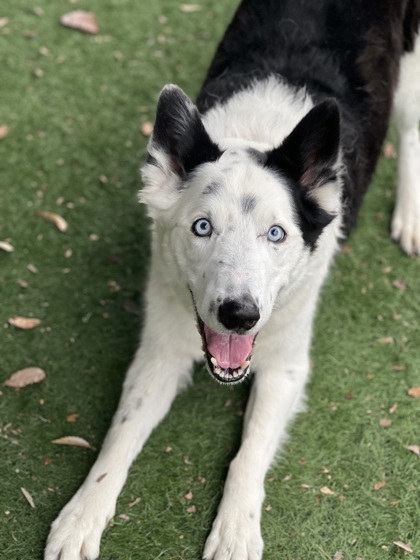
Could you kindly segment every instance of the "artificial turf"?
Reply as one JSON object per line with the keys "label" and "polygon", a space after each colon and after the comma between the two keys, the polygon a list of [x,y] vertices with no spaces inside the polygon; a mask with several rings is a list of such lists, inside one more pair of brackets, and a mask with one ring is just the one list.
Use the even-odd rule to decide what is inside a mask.
{"label": "artificial turf", "polygon": [[[0,125],[8,124],[9,134],[0,141],[0,240],[12,243],[14,252],[0,251],[0,276],[2,331],[0,338],[0,382],[19,369],[32,365],[42,367],[48,375],[42,383],[17,390],[2,386],[0,397],[0,557],[9,560],[40,560],[51,522],[83,480],[97,451],[54,445],[51,440],[68,435],[82,436],[98,449],[116,408],[124,372],[136,348],[142,311],[141,301],[149,255],[148,223],[144,209],[136,203],[139,164],[144,160],[146,140],[139,131],[142,123],[153,120],[158,93],[166,82],[175,82],[193,96],[197,93],[217,43],[237,4],[224,0],[196,0],[200,10],[185,14],[176,2],[157,0],[148,3],[123,0],[36,0],[2,0],[0,18],[9,18],[0,30],[1,73],[0,86]],[[378,560],[403,558],[406,553],[392,542],[401,541],[414,550],[408,557],[420,558],[419,457],[405,447],[420,444],[419,400],[408,395],[409,388],[420,385],[419,260],[407,258],[387,237],[395,192],[396,162],[393,158],[381,161],[353,236],[334,266],[322,298],[314,333],[312,378],[308,390],[308,410],[296,420],[284,452],[268,476],[263,516],[266,560]],[[238,446],[243,412],[249,387],[221,388],[198,366],[192,387],[178,397],[170,414],[153,435],[134,465],[118,503],[116,515],[102,542],[101,560],[198,560],[220,498],[228,463]],[[95,11],[101,31],[96,37],[60,27],[59,16],[75,8]],[[34,330],[22,331],[7,325],[9,316],[35,316],[43,322]],[[70,225],[64,234],[35,214],[37,209],[60,213]],[[36,508],[30,506],[21,492],[22,486],[32,495]],[[75,422],[67,422],[72,414],[79,414]],[[39,272],[29,272],[27,265],[34,265]]]}

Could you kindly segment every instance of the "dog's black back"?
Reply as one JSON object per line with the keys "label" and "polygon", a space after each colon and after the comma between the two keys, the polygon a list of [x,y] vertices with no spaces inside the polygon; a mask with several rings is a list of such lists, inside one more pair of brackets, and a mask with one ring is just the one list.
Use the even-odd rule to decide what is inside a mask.
{"label": "dog's black back", "polygon": [[399,62],[404,51],[411,50],[420,19],[420,0],[243,0],[217,50],[197,102],[200,111],[204,112],[254,82],[274,74],[296,88],[305,87],[316,103],[327,97],[335,97],[340,104],[343,162],[347,170],[344,187],[345,208],[344,229],[347,234],[356,221],[358,211],[376,163],[388,126],[393,96],[398,80]]}

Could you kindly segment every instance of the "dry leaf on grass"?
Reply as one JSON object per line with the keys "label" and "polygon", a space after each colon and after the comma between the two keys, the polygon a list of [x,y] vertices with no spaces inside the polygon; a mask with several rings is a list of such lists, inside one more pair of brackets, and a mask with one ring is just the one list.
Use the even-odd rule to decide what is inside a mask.
{"label": "dry leaf on grass", "polygon": [[9,127],[6,125],[0,125],[0,139],[3,139],[8,135],[9,131]]}
{"label": "dry leaf on grass", "polygon": [[84,439],[78,436],[64,436],[66,437],[59,438],[52,441],[52,443],[56,444],[65,445],[76,446],[85,448],[90,449],[94,449],[89,442],[88,442]]}
{"label": "dry leaf on grass", "polygon": [[408,552],[412,553],[413,551],[408,545],[400,541],[394,541],[393,544],[407,552]]}
{"label": "dry leaf on grass", "polygon": [[381,489],[386,485],[386,481],[381,481],[377,483],[374,486],[374,490],[377,491]]}
{"label": "dry leaf on grass", "polygon": [[196,507],[195,505],[191,505],[191,506],[187,508],[187,512],[190,513],[196,513]]}
{"label": "dry leaf on grass", "polygon": [[8,319],[8,323],[12,326],[23,330],[29,330],[35,328],[40,325],[41,321],[39,319],[35,318],[31,318],[16,316],[15,316]]}
{"label": "dry leaf on grass", "polygon": [[91,12],[89,12],[82,10],[77,10],[64,14],[60,19],[60,23],[64,26],[70,28],[75,29],[82,32],[93,34],[97,34],[99,30],[95,14]]}
{"label": "dry leaf on grass", "polygon": [[32,508],[35,508],[35,504],[33,499],[31,495],[25,488],[22,487],[20,488],[22,493]]}
{"label": "dry leaf on grass", "polygon": [[129,508],[133,508],[136,505],[141,502],[141,499],[142,498],[138,497],[133,500],[133,501],[129,503]]}
{"label": "dry leaf on grass", "polygon": [[379,343],[384,344],[394,344],[394,338],[390,336],[389,337],[385,337],[378,340]]}
{"label": "dry leaf on grass", "polygon": [[181,4],[179,8],[181,12],[186,13],[192,13],[197,12],[201,10],[201,6],[197,4]]}
{"label": "dry leaf on grass", "polygon": [[384,144],[383,151],[383,155],[386,159],[395,158],[397,157],[397,152],[395,147],[392,143],[388,142]]}
{"label": "dry leaf on grass", "polygon": [[392,286],[397,289],[401,291],[405,291],[406,287],[405,282],[401,279],[396,279],[392,282]]}
{"label": "dry leaf on grass", "polygon": [[405,448],[418,456],[420,456],[420,446],[416,445],[411,445],[409,446],[405,446]]}
{"label": "dry leaf on grass", "polygon": [[336,493],[330,489],[326,486],[325,486],[320,489],[320,492],[325,495],[335,495]]}
{"label": "dry leaf on grass", "polygon": [[72,423],[76,422],[79,416],[79,414],[75,413],[67,416],[66,420],[68,423]]}
{"label": "dry leaf on grass", "polygon": [[37,210],[36,213],[37,215],[50,222],[53,223],[60,232],[65,232],[68,228],[68,224],[65,219],[60,216],[57,214],[45,211]]}
{"label": "dry leaf on grass", "polygon": [[334,556],[333,560],[344,560],[344,557],[343,552],[339,551],[337,551],[334,555]]}
{"label": "dry leaf on grass", "polygon": [[32,273],[33,274],[37,274],[38,272],[38,270],[36,266],[32,264],[28,264],[27,267],[28,271]]}
{"label": "dry leaf on grass", "polygon": [[420,387],[413,387],[408,390],[408,395],[415,398],[420,398]]}
{"label": "dry leaf on grass", "polygon": [[392,422],[391,420],[387,418],[384,418],[379,420],[379,425],[382,427],[386,428],[391,426]]}
{"label": "dry leaf on grass", "polygon": [[5,241],[0,241],[0,249],[4,251],[9,253],[14,251],[14,247],[9,243]]}
{"label": "dry leaf on grass", "polygon": [[14,388],[22,388],[28,385],[38,383],[44,379],[46,375],[45,371],[40,368],[36,367],[30,367],[14,372],[2,385]]}
{"label": "dry leaf on grass", "polygon": [[121,290],[121,286],[114,280],[110,280],[106,282],[110,293],[116,293],[120,291]]}
{"label": "dry leaf on grass", "polygon": [[140,127],[140,130],[143,136],[148,137],[152,134],[153,130],[153,123],[149,121],[145,121]]}
{"label": "dry leaf on grass", "polygon": [[0,28],[2,28],[6,26],[8,24],[9,20],[7,17],[4,17],[0,18]]}

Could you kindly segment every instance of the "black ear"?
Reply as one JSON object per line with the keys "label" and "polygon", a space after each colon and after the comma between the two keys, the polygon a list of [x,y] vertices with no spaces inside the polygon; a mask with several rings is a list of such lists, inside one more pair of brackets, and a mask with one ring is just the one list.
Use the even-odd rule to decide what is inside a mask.
{"label": "black ear", "polygon": [[197,108],[187,95],[178,87],[174,85],[168,85],[163,88],[159,98],[153,136],[151,144],[155,148],[163,150],[169,157],[171,170],[181,177],[202,163],[216,160],[221,154],[219,148],[210,138],[204,127]]}
{"label": "black ear", "polygon": [[297,125],[280,146],[268,153],[267,165],[276,167],[280,166],[289,175],[297,181],[302,188],[309,189],[320,186],[333,179],[331,175],[338,158],[340,135],[340,117],[337,103],[332,99],[327,99],[314,107]]}
{"label": "black ear", "polygon": [[[337,167],[339,155],[340,137],[340,117],[338,105],[334,99],[327,99],[314,107],[296,126],[279,147],[268,152],[266,166],[273,169],[289,179],[290,187],[299,216],[304,239],[313,249],[320,234],[325,226],[329,224],[335,216],[340,185],[337,179]],[[323,192],[320,188],[328,184],[332,185],[328,192]]]}

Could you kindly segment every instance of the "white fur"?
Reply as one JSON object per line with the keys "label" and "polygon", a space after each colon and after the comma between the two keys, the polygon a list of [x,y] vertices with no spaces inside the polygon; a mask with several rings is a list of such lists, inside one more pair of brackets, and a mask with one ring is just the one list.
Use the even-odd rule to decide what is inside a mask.
{"label": "white fur", "polygon": [[[145,187],[140,196],[154,220],[152,239],[152,263],[146,295],[146,320],[139,349],[127,375],[120,403],[102,449],[85,482],[53,523],[45,554],[45,560],[91,560],[98,557],[101,534],[115,511],[115,505],[131,464],[154,428],[167,413],[175,396],[189,381],[193,362],[201,358],[201,342],[196,328],[194,310],[189,288],[193,293],[198,312],[208,325],[221,329],[210,305],[215,295],[250,293],[259,303],[262,316],[252,331],[259,332],[252,363],[257,371],[246,412],[241,446],[230,466],[223,497],[203,554],[204,560],[261,560],[263,547],[260,529],[261,508],[264,497],[264,476],[286,436],[287,426],[301,407],[310,367],[309,357],[312,323],[320,290],[336,250],[340,231],[340,215],[323,230],[314,253],[304,246],[289,193],[278,178],[255,163],[244,148],[253,147],[262,150],[277,146],[314,104],[305,91],[296,92],[270,79],[232,97],[227,103],[210,110],[203,122],[211,138],[226,150],[219,161],[201,166],[190,179],[187,188],[179,189],[180,179],[170,168],[167,155],[151,143],[148,149],[159,165],[145,165],[143,172]],[[399,202],[394,219],[393,234],[402,239],[411,238],[403,247],[410,253],[420,248],[418,175],[400,187]],[[403,148],[401,155],[406,165],[414,165],[411,147],[415,135],[397,96],[396,113]],[[340,214],[340,183],[339,179],[318,190],[318,201],[325,208]],[[197,238],[191,234],[191,225],[197,218],[211,216],[216,234],[209,239]],[[275,249],[267,242],[266,233],[272,224],[281,225],[287,233],[287,240]],[[241,197],[252,193],[258,199],[254,212],[246,214],[240,210]],[[204,189],[215,181],[223,186],[219,196],[203,196]],[[397,225],[407,216],[407,199],[413,205],[410,227]],[[409,94],[401,90],[401,100]]]}
{"label": "white fur", "polygon": [[397,202],[392,221],[391,232],[392,238],[400,243],[401,248],[409,255],[420,255],[420,137],[419,133],[420,113],[420,37],[418,35],[414,52],[406,54],[402,60],[399,86],[394,99],[394,118],[399,137],[398,158],[398,179]]}
{"label": "white fur", "polygon": [[315,105],[305,89],[297,90],[285,84],[280,83],[277,78],[272,77],[256,83],[252,88],[246,89],[232,97],[225,103],[216,106],[204,116],[203,122],[212,139],[222,147],[229,147],[229,139],[235,139],[243,144],[258,143],[263,143],[268,147],[276,147],[287,136],[303,117]]}

